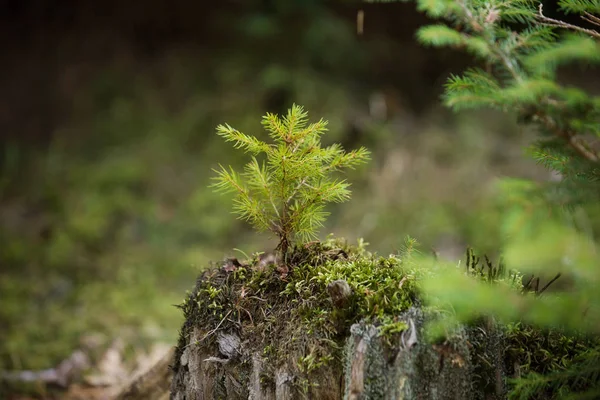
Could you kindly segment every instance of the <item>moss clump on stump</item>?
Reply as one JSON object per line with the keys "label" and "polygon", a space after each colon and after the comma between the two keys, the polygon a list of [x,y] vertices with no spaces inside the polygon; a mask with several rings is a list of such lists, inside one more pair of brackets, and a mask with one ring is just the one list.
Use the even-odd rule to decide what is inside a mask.
{"label": "moss clump on stump", "polygon": [[[189,337],[196,331],[198,344],[205,348],[219,347],[219,334],[232,334],[238,337],[242,348],[256,350],[253,354],[241,352],[236,361],[241,364],[257,362],[254,358],[259,356],[263,365],[262,385],[272,385],[278,369],[284,366],[292,373],[294,390],[310,392],[313,379],[325,368],[336,368],[341,374],[344,345],[353,324],[361,321],[376,325],[388,344],[395,341],[407,324],[396,317],[414,305],[417,297],[416,278],[410,267],[410,250],[400,256],[378,257],[368,252],[361,241],[358,246],[350,246],[340,240],[331,239],[324,242],[294,247],[288,259],[289,271],[282,272],[273,256],[258,256],[246,262],[229,259],[220,268],[206,271],[198,280],[195,288],[181,305],[186,321],[182,329],[174,367],[176,371],[182,367],[181,360],[185,347],[193,344]],[[350,294],[344,303],[335,305],[331,295],[331,283],[344,280],[350,289]]]}

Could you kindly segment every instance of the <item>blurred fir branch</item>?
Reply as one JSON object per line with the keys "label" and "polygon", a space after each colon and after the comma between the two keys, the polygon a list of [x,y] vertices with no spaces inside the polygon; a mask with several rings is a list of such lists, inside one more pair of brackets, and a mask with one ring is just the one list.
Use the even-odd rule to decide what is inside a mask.
{"label": "blurred fir branch", "polygon": [[[483,61],[485,68],[473,68],[459,76],[452,76],[447,83],[443,101],[449,107],[455,110],[490,107],[518,114],[523,121],[535,124],[541,139],[531,146],[530,155],[541,164],[557,172],[562,177],[561,181],[549,184],[556,202],[569,207],[597,199],[600,195],[600,158],[596,146],[600,135],[600,97],[591,95],[579,88],[562,85],[557,80],[558,67],[572,63],[586,65],[600,63],[600,32],[582,28],[545,17],[540,6],[531,0],[505,1],[459,1],[418,2],[420,8],[432,16],[446,19],[448,23],[422,27],[416,36],[423,44],[436,47],[447,46],[464,49]],[[582,10],[584,20],[597,26],[600,20],[590,13],[600,14],[600,4],[580,0],[560,3],[563,9]],[[568,31],[560,36],[558,28]]]}
{"label": "blurred fir branch", "polygon": [[[535,126],[540,139],[531,144],[528,154],[540,164],[554,172],[558,179],[548,182],[536,182],[520,179],[502,179],[498,199],[504,211],[504,219],[499,228],[504,239],[502,252],[504,263],[521,274],[541,275],[553,281],[562,275],[565,282],[546,292],[547,284],[540,289],[539,277],[520,285],[522,294],[513,289],[517,280],[504,277],[489,262],[478,267],[472,255],[468,255],[466,274],[453,267],[439,270],[423,283],[430,302],[452,310],[453,319],[467,321],[490,314],[507,323],[523,321],[541,328],[595,335],[600,333],[600,293],[597,289],[600,279],[600,248],[594,235],[579,226],[574,217],[575,212],[598,203],[600,192],[600,98],[581,88],[565,85],[558,80],[559,68],[571,64],[586,66],[600,63],[600,2],[587,0],[561,0],[558,7],[565,13],[579,14],[581,26],[545,16],[542,4],[528,0],[416,0],[417,8],[432,18],[445,22],[423,27],[417,33],[417,39],[426,46],[461,48],[482,62],[480,66],[450,77],[445,86],[444,104],[454,110],[492,108],[518,115],[520,121]],[[597,398],[600,375],[597,346],[593,346],[586,352],[581,352],[569,363],[543,375],[532,371],[514,382],[512,397],[520,399],[541,398],[540,393],[549,393],[556,398]],[[495,285],[482,284],[482,279]]]}

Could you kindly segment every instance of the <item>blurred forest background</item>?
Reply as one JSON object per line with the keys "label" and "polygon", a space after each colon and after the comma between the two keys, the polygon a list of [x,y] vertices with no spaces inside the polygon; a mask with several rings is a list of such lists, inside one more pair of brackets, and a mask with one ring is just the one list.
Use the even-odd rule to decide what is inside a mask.
{"label": "blurred forest background", "polygon": [[[242,131],[264,137],[259,120],[266,111],[283,113],[295,102],[305,107],[312,119],[329,119],[330,131],[323,141],[341,143],[348,151],[362,145],[373,151],[373,162],[348,176],[353,185],[353,201],[334,207],[322,236],[332,233],[353,242],[362,237],[381,255],[397,251],[407,233],[419,241],[422,248],[450,259],[460,259],[468,245],[495,256],[500,210],[495,202],[495,179],[508,176],[547,180],[553,177],[523,153],[533,134],[505,115],[487,112],[453,114],[438,103],[447,76],[473,63],[468,56],[454,51],[424,48],[414,40],[415,29],[429,22],[412,4],[360,4],[356,2],[307,0],[226,0],[202,3],[185,0],[106,1],[72,1],[16,0],[3,2],[0,32],[2,47],[0,89],[0,370],[41,369],[56,365],[92,334],[111,340],[118,336],[132,353],[157,342],[174,343],[183,317],[176,307],[204,268],[226,256],[271,250],[275,243],[267,237],[259,237],[231,214],[231,202],[207,188],[217,162],[239,166],[247,161],[214,133],[217,123],[228,123]],[[364,33],[357,34],[357,10],[364,10]],[[600,80],[586,83],[587,87],[600,86]],[[563,78],[577,80],[577,72]]]}

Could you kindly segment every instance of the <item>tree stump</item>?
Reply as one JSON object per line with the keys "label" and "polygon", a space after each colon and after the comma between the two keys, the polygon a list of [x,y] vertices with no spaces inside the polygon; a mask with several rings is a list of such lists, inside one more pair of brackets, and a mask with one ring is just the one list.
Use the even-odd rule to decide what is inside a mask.
{"label": "tree stump", "polygon": [[[426,318],[420,308],[412,308],[399,316],[409,327],[391,348],[382,341],[377,326],[362,323],[354,324],[345,340],[345,349],[343,359],[333,363],[319,373],[318,378],[302,386],[302,380],[289,365],[279,366],[273,376],[265,376],[265,360],[257,349],[246,348],[236,335],[220,334],[214,347],[206,347],[201,340],[204,334],[196,328],[186,344],[174,373],[170,399],[178,400],[248,399],[257,400],[293,400],[297,399],[350,400],[382,399],[389,400],[429,399],[434,400],[504,398],[504,386],[495,387],[492,394],[477,383],[482,380],[474,375],[478,358],[469,342],[470,335],[467,330],[462,330],[451,339],[439,344],[426,343],[421,336]],[[488,373],[502,378],[501,362]],[[497,344],[483,351],[493,352],[498,349]]]}

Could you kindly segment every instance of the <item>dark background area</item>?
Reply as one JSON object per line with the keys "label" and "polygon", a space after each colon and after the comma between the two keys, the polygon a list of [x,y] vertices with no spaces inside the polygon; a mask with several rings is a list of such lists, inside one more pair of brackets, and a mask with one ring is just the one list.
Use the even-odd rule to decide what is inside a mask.
{"label": "dark background area", "polygon": [[[272,62],[281,62],[290,66],[301,63],[321,74],[329,75],[353,85],[355,92],[367,93],[374,88],[385,86],[388,90],[401,92],[405,103],[414,112],[420,112],[436,100],[445,76],[451,71],[467,65],[464,55],[444,51],[424,49],[414,41],[414,31],[427,20],[410,4],[360,4],[335,1],[226,1],[201,4],[185,0],[155,1],[114,1],[7,1],[2,10],[1,30],[3,54],[2,71],[1,126],[4,137],[48,143],[54,130],[72,114],[77,100],[76,94],[106,66],[124,59],[143,70],[147,64],[156,62],[174,50],[193,54],[208,70],[206,80],[219,69],[219,59],[238,53],[254,70]],[[364,36],[351,38],[342,43],[335,43],[335,24],[342,24],[349,30],[355,22],[358,8],[366,12]],[[284,87],[274,89],[261,99],[266,109],[284,111],[294,96]],[[320,23],[331,25],[318,32],[312,25]]]}

